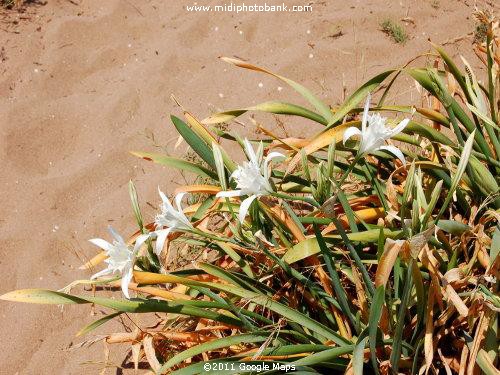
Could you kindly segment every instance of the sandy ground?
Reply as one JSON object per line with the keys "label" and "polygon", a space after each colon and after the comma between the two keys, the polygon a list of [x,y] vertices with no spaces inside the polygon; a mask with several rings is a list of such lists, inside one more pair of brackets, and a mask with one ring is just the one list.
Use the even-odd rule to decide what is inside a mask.
{"label": "sandy ground", "polygon": [[[236,56],[267,67],[303,83],[330,104],[341,103],[344,80],[349,93],[371,75],[391,67],[401,65],[414,55],[428,50],[427,38],[440,43],[464,36],[474,30],[473,1],[312,1],[313,11],[308,13],[190,13],[183,8],[187,1],[153,1],[85,0],[80,2],[49,0],[47,5],[30,7],[25,14],[3,14],[0,23],[0,208],[0,292],[29,287],[61,288],[75,279],[88,277],[90,273],[78,269],[84,260],[96,253],[86,239],[107,235],[106,227],[110,224],[126,235],[135,229],[126,186],[130,178],[136,182],[147,218],[152,218],[155,211],[144,202],[158,205],[157,185],[170,192],[183,179],[173,171],[149,164],[130,155],[129,150],[158,151],[158,144],[172,152],[177,137],[168,119],[170,113],[180,113],[169,97],[173,92],[183,105],[203,119],[213,108],[227,109],[274,99],[280,99],[304,104],[301,98],[272,78],[234,68],[217,59],[220,55]],[[103,361],[103,346],[99,343],[88,349],[70,349],[87,338],[75,338],[75,331],[94,319],[88,307],[59,308],[1,302],[0,306],[2,342],[0,374],[78,374],[97,373],[103,365],[83,363]],[[379,23],[386,18],[399,20],[409,16],[413,22],[405,25],[411,39],[404,45],[396,45],[380,31]],[[470,38],[446,46],[452,57],[469,48]],[[306,135],[320,128],[294,119],[295,134]],[[109,324],[98,331],[101,335],[121,328]],[[122,351],[111,357],[111,366],[121,364]],[[276,121],[268,115],[262,121],[272,129]],[[221,1],[198,0],[199,4],[221,5]],[[400,94],[406,97],[413,95],[409,84]],[[250,123],[247,128],[235,128],[241,133],[249,133]],[[305,5],[294,0],[286,4]]]}

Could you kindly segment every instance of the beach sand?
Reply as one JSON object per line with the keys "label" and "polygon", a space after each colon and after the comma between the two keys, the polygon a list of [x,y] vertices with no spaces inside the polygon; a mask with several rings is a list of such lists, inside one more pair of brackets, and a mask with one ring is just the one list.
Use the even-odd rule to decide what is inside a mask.
{"label": "beach sand", "polygon": [[[473,1],[311,1],[312,13],[190,13],[183,7],[195,2],[179,1],[75,1],[49,0],[47,4],[29,6],[22,15],[12,11],[2,13],[0,27],[0,208],[0,293],[22,288],[36,287],[58,289],[77,279],[87,279],[92,273],[78,269],[97,250],[86,239],[97,237],[109,238],[106,228],[109,224],[125,235],[136,230],[126,186],[131,179],[136,184],[146,219],[152,220],[159,201],[157,186],[170,193],[184,178],[173,170],[154,165],[131,155],[130,150],[183,153],[185,145],[173,150],[178,137],[169,119],[170,114],[183,114],[170,98],[173,93],[183,105],[201,119],[212,111],[246,106],[273,99],[308,105],[293,90],[272,77],[236,68],[219,60],[218,56],[235,56],[268,68],[304,84],[330,105],[342,103],[344,84],[348,94],[374,74],[403,64],[416,55],[430,50],[428,38],[437,43],[450,42],[444,47],[455,60],[464,51],[474,68],[480,65],[470,52],[471,34],[474,30]],[[43,306],[0,302],[2,349],[0,353],[0,374],[96,374],[103,368],[104,348],[100,341],[86,350],[74,347],[96,336],[74,337],[78,330],[100,316],[98,308],[93,316],[90,306]],[[400,22],[411,37],[405,45],[396,44],[380,30],[379,23],[387,18]],[[295,136],[307,136],[321,128],[302,120],[282,118]],[[412,81],[402,77],[399,96],[388,101],[419,98]],[[112,346],[108,374],[115,373],[129,347]],[[251,134],[253,126],[247,115],[241,119],[246,125],[231,125],[241,134]],[[96,335],[123,330],[117,322],[97,329]],[[276,120],[270,115],[257,117],[267,128],[276,129]],[[198,0],[199,5],[217,5],[223,1]],[[306,5],[294,0],[287,5]],[[489,2],[477,2],[485,8]]]}

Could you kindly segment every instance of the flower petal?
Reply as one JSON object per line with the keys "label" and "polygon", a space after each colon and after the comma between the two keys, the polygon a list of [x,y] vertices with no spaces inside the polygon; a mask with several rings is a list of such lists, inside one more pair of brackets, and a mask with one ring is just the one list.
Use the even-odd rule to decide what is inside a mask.
{"label": "flower petal", "polygon": [[183,198],[186,193],[184,192],[180,192],[182,193],[178,193],[175,198],[175,203],[177,208],[180,214],[181,212],[182,214],[183,210],[181,206],[181,202]]}
{"label": "flower petal", "polygon": [[391,133],[391,137],[398,134],[403,131],[408,124],[410,120],[411,119],[403,119],[398,125],[392,129]]}
{"label": "flower petal", "polygon": [[177,194],[175,198],[176,207],[177,207],[179,215],[185,220],[185,223],[188,223],[190,227],[191,226],[190,221],[184,213],[183,209],[181,205],[181,202],[183,198],[186,193],[184,192],[180,192],[182,193]]}
{"label": "flower petal", "polygon": [[110,268],[106,268],[106,269],[100,271],[93,275],[92,275],[90,279],[93,280],[102,276],[108,275],[108,274],[112,273],[112,270]]}
{"label": "flower petal", "polygon": [[266,180],[269,180],[269,176],[268,165],[270,161],[275,158],[284,158],[286,157],[282,154],[278,152],[270,152],[266,157],[264,161],[264,164],[263,169],[264,167],[263,176]]}
{"label": "flower petal", "polygon": [[107,252],[111,251],[113,247],[110,243],[104,240],[99,238],[94,238],[96,239],[90,239],[89,242],[99,247]]}
{"label": "flower petal", "polygon": [[166,240],[168,236],[172,229],[173,228],[168,228],[166,229],[160,230],[155,232],[157,236],[155,250],[156,255],[159,257],[162,251]]}
{"label": "flower petal", "polygon": [[241,202],[238,215],[238,218],[241,223],[243,223],[248,211],[251,204],[257,197],[256,195],[252,195],[250,196]]}
{"label": "flower petal", "polygon": [[402,161],[403,165],[407,164],[406,163],[405,158],[403,154],[398,148],[394,146],[389,146],[385,145],[378,148],[381,150],[384,150],[389,152],[396,156],[396,157]]}
{"label": "flower petal", "polygon": [[264,146],[262,141],[260,141],[258,146],[256,154],[256,158],[257,162],[259,162],[261,161],[263,156]]}
{"label": "flower petal", "polygon": [[150,238],[150,234],[144,234],[140,235],[136,238],[134,248],[134,254],[137,254],[137,252],[145,241]]}
{"label": "flower petal", "polygon": [[270,152],[266,157],[264,163],[265,167],[267,167],[270,161],[275,158],[282,157],[280,158],[285,158],[285,155],[281,154],[283,153],[275,152]]}
{"label": "flower petal", "polygon": [[133,274],[133,264],[131,264],[126,266],[123,271],[122,275],[121,284],[121,288],[124,295],[127,299],[130,299],[129,291],[128,287],[131,280],[132,280]]}
{"label": "flower petal", "polygon": [[166,195],[161,191],[159,186],[158,185],[158,190],[163,203],[169,208],[173,210],[173,206],[171,205],[170,201]]}
{"label": "flower petal", "polygon": [[233,190],[231,191],[222,191],[217,193],[216,196],[216,197],[220,198],[221,197],[227,197],[227,198],[240,196],[244,195],[242,191],[240,190]]}
{"label": "flower petal", "polygon": [[125,243],[122,237],[110,226],[109,225],[108,229],[110,233],[114,238],[117,242],[124,244]]}
{"label": "flower petal", "polygon": [[247,138],[245,138],[244,141],[245,151],[250,161],[256,164],[258,164],[258,162],[257,157],[253,148]]}
{"label": "flower petal", "polygon": [[344,146],[345,144],[350,137],[357,135],[362,137],[362,133],[358,128],[354,127],[348,127],[350,128],[346,129],[343,135],[343,142]]}

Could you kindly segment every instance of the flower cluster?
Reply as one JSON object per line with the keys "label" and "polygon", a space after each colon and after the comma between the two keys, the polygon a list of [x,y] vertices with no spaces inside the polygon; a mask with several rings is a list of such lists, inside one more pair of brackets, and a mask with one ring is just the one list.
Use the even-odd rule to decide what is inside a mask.
{"label": "flower cluster", "polygon": [[[162,200],[160,207],[161,211],[155,218],[155,231],[139,236],[136,240],[133,248],[125,243],[122,238],[114,230],[109,228],[114,239],[113,245],[102,239],[93,239],[89,241],[102,248],[108,257],[105,261],[108,267],[92,276],[92,279],[111,274],[120,273],[122,277],[122,289],[125,296],[129,299],[128,284],[132,278],[137,251],[146,240],[151,239],[156,240],[155,251],[159,257],[163,249],[169,234],[175,232],[188,232],[194,229],[193,225],[182,209],[181,203],[185,193],[178,193],[175,198],[175,208],[165,194],[158,188],[159,194]],[[217,192],[216,197],[220,198],[247,197],[240,202],[238,217],[239,221],[243,223],[253,201],[261,196],[270,195],[274,192],[269,172],[270,162],[274,159],[284,159],[285,155],[278,152],[271,152],[264,158],[263,153],[263,145],[261,141],[256,152],[246,137],[243,142],[245,153],[248,159],[236,168],[230,177],[235,183],[237,189]],[[384,150],[393,154],[405,164],[404,154],[395,146],[385,145],[385,141],[404,130],[410,119],[404,119],[394,128],[389,128],[386,124],[387,119],[377,113],[369,114],[370,100],[370,95],[368,95],[362,117],[361,130],[355,127],[348,128],[344,133],[343,142],[354,136],[360,136],[361,140],[358,152],[358,157],[380,150]]]}
{"label": "flower cluster", "polygon": [[[175,198],[175,208],[165,194],[158,188],[159,194],[162,200],[160,207],[161,211],[155,218],[155,231],[138,237],[133,248],[125,243],[122,237],[110,227],[110,231],[114,239],[113,245],[102,239],[93,239],[89,241],[104,250],[108,259],[104,260],[108,264],[107,268],[93,275],[92,279],[111,274],[118,273],[122,275],[122,291],[126,298],[130,298],[128,291],[128,284],[131,280],[137,252],[142,244],[149,239],[156,239],[155,253],[160,256],[169,234],[178,231],[192,231],[194,226],[184,213],[181,203],[185,193],[178,193]],[[253,201],[260,196],[269,194],[273,192],[269,177],[269,164],[272,159],[279,158],[285,158],[283,154],[276,152],[271,152],[264,159],[262,155],[263,146],[260,142],[259,151],[255,152],[249,141],[245,138],[244,145],[248,161],[237,167],[231,177],[235,182],[237,190],[219,192],[216,197],[232,197],[249,196],[241,202],[238,216],[239,220],[243,222],[250,206]]]}
{"label": "flower cluster", "polygon": [[389,152],[396,156],[404,164],[406,163],[404,155],[400,149],[391,145],[385,145],[385,141],[393,137],[403,131],[408,124],[410,120],[406,119],[402,120],[396,127],[391,128],[386,125],[387,119],[379,114],[377,113],[369,114],[370,100],[370,95],[369,93],[364,108],[361,126],[361,130],[355,127],[350,127],[344,132],[343,139],[344,145],[350,137],[356,136],[360,136],[361,140],[359,146],[358,156],[372,153],[379,150],[384,150]]}

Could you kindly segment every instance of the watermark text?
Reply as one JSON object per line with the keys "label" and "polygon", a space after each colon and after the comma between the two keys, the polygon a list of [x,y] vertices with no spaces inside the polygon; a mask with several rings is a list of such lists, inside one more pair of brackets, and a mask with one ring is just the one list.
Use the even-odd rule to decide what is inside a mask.
{"label": "watermark text", "polygon": [[212,6],[208,5],[198,5],[196,2],[191,5],[186,5],[186,10],[190,12],[232,12],[236,13],[249,12],[312,12],[312,5],[295,5],[291,6],[284,3],[277,5],[270,5],[266,3],[262,4],[245,4],[247,3],[236,4],[231,2],[220,5],[216,5]]}

